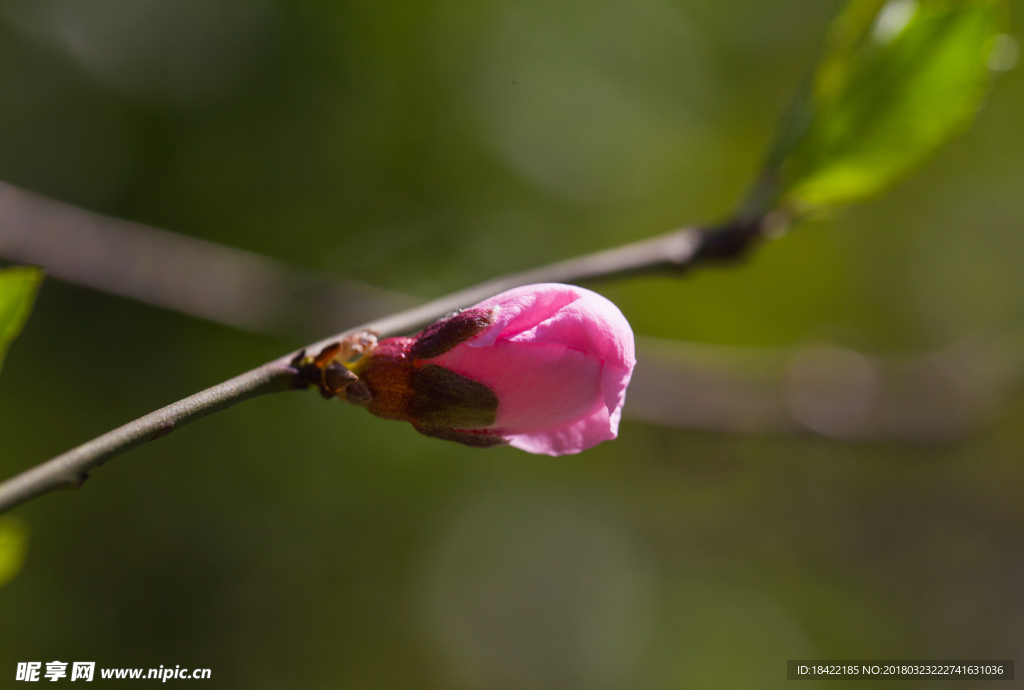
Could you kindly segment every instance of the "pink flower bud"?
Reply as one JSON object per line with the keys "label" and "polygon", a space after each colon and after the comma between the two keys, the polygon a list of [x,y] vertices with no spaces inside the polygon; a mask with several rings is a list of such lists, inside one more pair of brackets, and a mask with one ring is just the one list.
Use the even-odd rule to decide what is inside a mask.
{"label": "pink flower bud", "polygon": [[635,362],[633,335],[630,326],[616,306],[602,296],[580,287],[557,284],[537,284],[510,290],[438,322],[412,338],[386,338],[353,367],[361,382],[350,387],[349,401],[366,405],[370,412],[386,418],[407,420],[426,435],[483,447],[506,443],[532,453],[555,455],[577,453],[616,436],[625,394]]}

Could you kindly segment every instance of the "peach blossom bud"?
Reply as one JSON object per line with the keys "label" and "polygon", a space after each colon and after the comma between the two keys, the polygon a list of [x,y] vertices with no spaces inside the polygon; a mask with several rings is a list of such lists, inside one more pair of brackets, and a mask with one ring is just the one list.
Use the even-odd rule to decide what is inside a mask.
{"label": "peach blossom bud", "polygon": [[634,342],[630,326],[616,306],[598,294],[579,287],[557,284],[539,284],[513,289],[433,324],[413,338],[386,338],[353,367],[370,395],[356,399],[378,417],[410,421],[421,433],[474,446],[484,447],[508,443],[527,452],[554,455],[576,453],[616,436],[627,386],[635,363]]}

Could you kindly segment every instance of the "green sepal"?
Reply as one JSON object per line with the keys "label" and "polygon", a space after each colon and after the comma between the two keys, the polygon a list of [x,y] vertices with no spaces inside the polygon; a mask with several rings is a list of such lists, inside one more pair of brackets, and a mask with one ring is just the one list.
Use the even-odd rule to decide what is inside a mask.
{"label": "green sepal", "polygon": [[478,308],[471,308],[456,313],[434,323],[418,335],[411,351],[412,358],[421,359],[430,359],[441,355],[460,344],[473,338],[485,330],[493,321],[494,309]]}
{"label": "green sepal", "polygon": [[507,445],[507,441],[502,437],[489,433],[458,430],[421,427],[413,425],[415,429],[420,433],[426,436],[443,440],[452,441],[471,447],[482,448],[488,448],[503,445]]}
{"label": "green sepal", "polygon": [[408,415],[411,422],[418,427],[450,429],[478,429],[492,427],[496,420],[496,413],[499,403],[497,396],[489,387],[438,365],[429,364],[413,370],[411,381],[412,395],[408,403]]}

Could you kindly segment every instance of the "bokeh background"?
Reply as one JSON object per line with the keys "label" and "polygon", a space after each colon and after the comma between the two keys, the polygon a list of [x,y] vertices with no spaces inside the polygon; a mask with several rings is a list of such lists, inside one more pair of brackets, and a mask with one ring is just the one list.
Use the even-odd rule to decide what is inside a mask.
{"label": "bokeh background", "polygon": [[[944,441],[838,440],[807,434],[731,434],[626,421],[617,440],[571,458],[536,457],[508,448],[484,452],[434,440],[309,393],[253,400],[168,436],[103,468],[77,493],[50,495],[16,511],[32,534],[24,569],[0,591],[0,686],[8,687],[17,661],[94,660],[102,667],[211,667],[210,688],[768,688],[784,686],[786,658],[1024,658],[1024,398],[1010,393],[973,432]],[[0,179],[76,205],[429,298],[483,279],[728,215],[754,177],[779,115],[817,52],[837,0],[685,0],[316,2],[308,0],[3,0],[0,4]],[[643,336],[719,346],[791,347],[820,339],[896,356],[982,337],[1015,346],[1024,318],[1024,78],[1020,68],[1001,74],[974,126],[943,149],[920,173],[876,201],[801,225],[738,267],[601,285]],[[6,477],[153,409],[280,355],[298,343],[240,331],[51,280],[0,376],[0,474]]]}

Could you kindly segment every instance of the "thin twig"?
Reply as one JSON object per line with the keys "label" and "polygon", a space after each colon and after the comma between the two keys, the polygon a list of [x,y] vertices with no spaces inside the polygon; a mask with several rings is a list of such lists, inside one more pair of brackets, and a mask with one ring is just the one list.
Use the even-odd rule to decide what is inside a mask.
{"label": "thin twig", "polygon": [[[372,329],[384,337],[414,331],[457,309],[468,306],[513,287],[544,282],[578,283],[662,271],[679,272],[701,263],[733,260],[749,250],[762,235],[762,222],[743,221],[727,224],[715,229],[686,228],[650,239],[587,255],[539,268],[494,279],[402,312],[345,331],[304,348],[307,353],[314,353],[351,333]],[[20,474],[0,484],[0,513],[4,513],[29,500],[59,488],[73,488],[81,485],[92,470],[114,457],[198,419],[247,399],[268,393],[305,387],[291,363],[297,353],[290,354],[127,424]]]}
{"label": "thin twig", "polygon": [[149,414],[92,440],[76,448],[15,476],[0,485],[0,514],[41,495],[60,488],[76,488],[84,482],[90,471],[112,458],[145,443],[159,438],[184,425],[247,399],[269,393],[287,390],[293,386],[295,371],[276,360]]}

